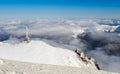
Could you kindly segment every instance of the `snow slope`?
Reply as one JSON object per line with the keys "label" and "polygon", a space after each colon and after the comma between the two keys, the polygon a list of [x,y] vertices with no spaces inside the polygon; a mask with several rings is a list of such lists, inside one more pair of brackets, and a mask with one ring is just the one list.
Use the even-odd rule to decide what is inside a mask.
{"label": "snow slope", "polygon": [[80,67],[82,68],[76,67],[62,66],[60,66],[56,65],[58,66],[54,65],[42,64],[33,63],[21,62],[8,60],[2,59],[0,59],[0,61],[3,63],[0,63],[0,74],[117,74],[119,73],[105,72],[107,71],[98,70],[91,68],[84,68]]}
{"label": "snow slope", "polygon": [[46,43],[41,41],[32,41],[29,43],[24,43],[24,42],[17,44],[2,43],[1,41],[0,46],[0,58],[8,59],[13,60],[23,61],[27,62],[31,62],[45,64],[61,65],[67,66],[82,67],[86,67],[86,64],[81,60],[77,58],[76,53],[67,49],[53,47]]}
{"label": "snow slope", "polygon": [[[2,42],[0,44],[0,58],[3,58],[0,61],[0,74],[111,74],[113,73],[103,71],[101,70],[97,70],[95,66],[91,64],[87,64],[81,60],[81,59],[77,57],[76,53],[67,49],[59,48],[54,47],[42,41],[31,41],[30,43],[26,43],[24,42],[17,44],[13,44]],[[24,63],[26,62],[33,62],[31,63]],[[9,61],[11,60],[17,60],[15,61]],[[3,60],[4,59],[10,59],[8,60]],[[15,62],[17,61],[22,61],[20,62]],[[35,63],[37,64],[32,64]]]}

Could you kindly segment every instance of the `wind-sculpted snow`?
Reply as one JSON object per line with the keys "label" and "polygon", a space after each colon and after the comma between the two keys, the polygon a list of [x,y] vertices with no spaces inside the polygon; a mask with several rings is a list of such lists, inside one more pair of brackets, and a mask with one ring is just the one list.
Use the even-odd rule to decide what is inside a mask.
{"label": "wind-sculpted snow", "polygon": [[8,60],[0,59],[0,74],[119,74],[117,73],[109,72],[102,70],[97,70],[91,67],[90,68],[84,67],[76,67],[64,66],[56,65],[44,64],[32,63],[24,62],[16,61]]}
{"label": "wind-sculpted snow", "polygon": [[44,41],[53,46],[62,48],[66,48],[74,51],[77,48],[81,48],[88,55],[95,58],[98,63],[102,69],[105,69],[111,71],[115,71],[120,72],[119,70],[120,68],[120,34],[115,32],[114,30],[119,26],[120,22],[119,18],[118,20],[94,19],[27,19],[29,20],[24,19],[20,20],[21,19],[10,19],[8,20],[0,20],[0,41],[1,41],[12,44],[18,44],[22,42],[25,36],[25,27],[28,26],[29,30],[29,34],[31,39],[34,40],[40,40]]}

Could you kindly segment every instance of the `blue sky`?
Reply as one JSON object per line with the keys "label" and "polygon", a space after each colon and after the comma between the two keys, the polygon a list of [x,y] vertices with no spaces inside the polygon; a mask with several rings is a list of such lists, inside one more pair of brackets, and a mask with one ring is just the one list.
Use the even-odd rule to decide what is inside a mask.
{"label": "blue sky", "polygon": [[75,17],[80,18],[120,18],[120,0],[0,0],[0,18],[52,18],[61,17],[70,18],[68,17],[77,18]]}

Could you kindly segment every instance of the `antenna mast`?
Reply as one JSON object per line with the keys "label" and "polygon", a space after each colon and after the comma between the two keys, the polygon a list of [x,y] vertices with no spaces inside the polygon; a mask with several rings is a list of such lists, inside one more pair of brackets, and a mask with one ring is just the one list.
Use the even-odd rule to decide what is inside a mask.
{"label": "antenna mast", "polygon": [[26,25],[26,35],[24,41],[28,43],[30,42],[29,34],[28,31],[28,27]]}

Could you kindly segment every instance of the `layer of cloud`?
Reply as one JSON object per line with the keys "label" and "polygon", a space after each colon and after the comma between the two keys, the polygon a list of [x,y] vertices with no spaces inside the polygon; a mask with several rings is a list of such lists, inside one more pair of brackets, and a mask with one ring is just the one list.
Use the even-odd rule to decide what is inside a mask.
{"label": "layer of cloud", "polygon": [[[41,19],[21,20],[11,19],[9,20],[0,20],[0,41],[6,42],[14,44],[21,42],[24,39],[25,35],[25,27],[27,26],[29,29],[29,34],[31,39],[36,40],[34,39],[41,40],[42,40],[56,47],[65,48],[75,51],[74,50],[77,48],[81,48],[86,53],[90,56],[94,57],[103,69],[112,71],[116,71],[119,72],[120,60],[120,38],[119,33],[114,33],[114,30],[118,27],[120,20],[109,20],[91,19],[93,20],[85,19]],[[115,24],[115,26],[112,25]],[[117,26],[116,24],[117,22]]]}

